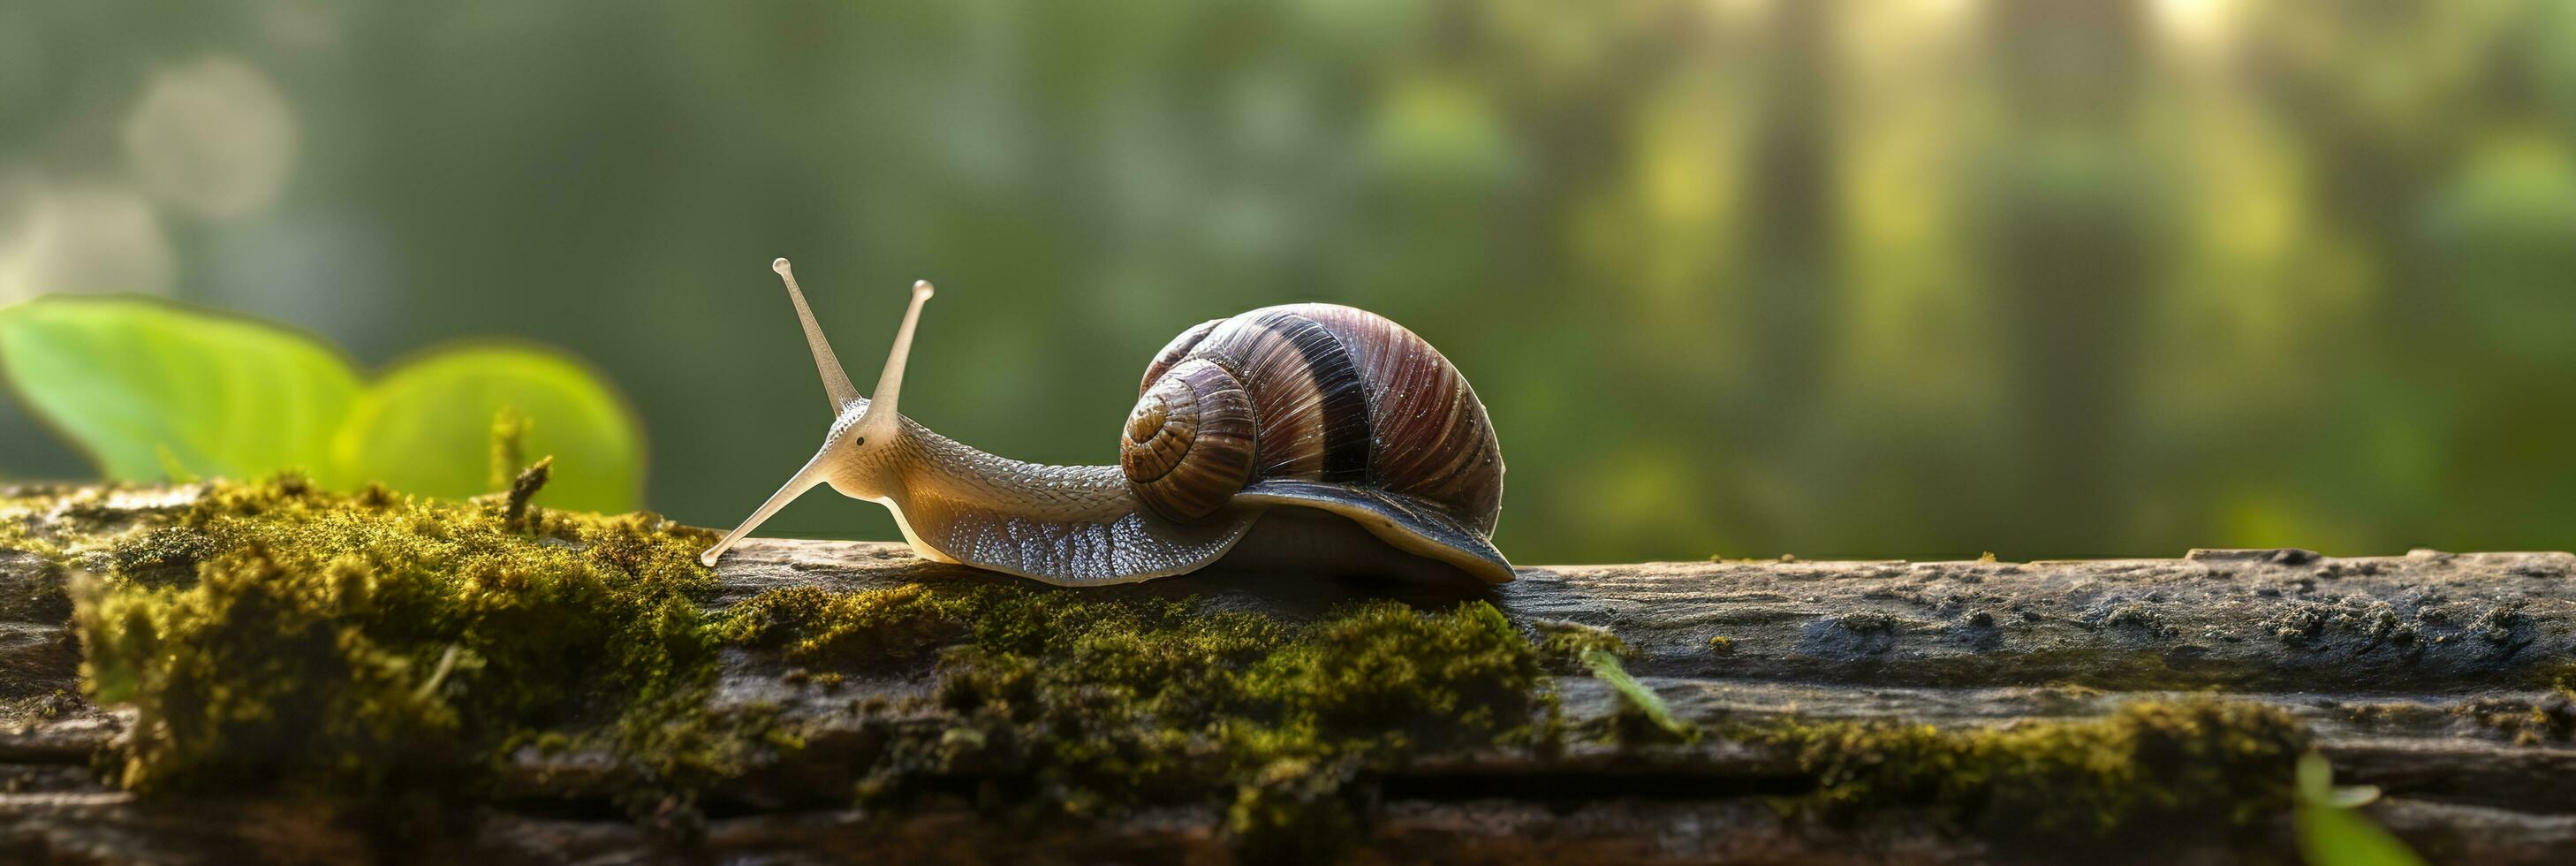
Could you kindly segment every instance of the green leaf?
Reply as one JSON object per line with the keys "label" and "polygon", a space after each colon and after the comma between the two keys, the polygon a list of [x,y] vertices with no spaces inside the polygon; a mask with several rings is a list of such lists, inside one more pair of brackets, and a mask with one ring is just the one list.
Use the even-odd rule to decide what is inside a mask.
{"label": "green leaf", "polygon": [[2311,866],[2421,866],[2424,862],[2390,833],[2352,810],[2332,808],[2301,808],[2296,819],[2301,851]]}
{"label": "green leaf", "polygon": [[604,380],[561,352],[522,346],[474,345],[434,353],[397,367],[369,388],[348,361],[323,342],[292,330],[148,299],[50,297],[0,309],[0,372],[34,412],[91,455],[108,479],[124,481],[186,480],[198,476],[253,477],[297,467],[325,486],[344,489],[374,480],[413,493],[456,499],[495,491],[495,418],[523,427],[525,455],[558,457],[543,503],[567,509],[623,511],[637,507],[643,471],[643,442],[634,413]]}
{"label": "green leaf", "polygon": [[2394,836],[2347,804],[2357,800],[2367,802],[2366,794],[2375,796],[2377,789],[2360,786],[2339,789],[2332,785],[2330,764],[2321,756],[2310,752],[2298,765],[2298,801],[2294,822],[2300,849],[2310,866],[2422,866],[2423,861]]}
{"label": "green leaf", "polygon": [[30,408],[86,451],[112,481],[159,481],[172,472],[243,477],[299,466],[330,482],[327,445],[357,397],[361,385],[346,361],[318,339],[281,328],[140,299],[56,297],[0,308],[0,372]]}
{"label": "green leaf", "polygon": [[453,498],[488,492],[495,419],[506,412],[524,426],[524,452],[532,457],[555,456],[555,471],[542,497],[553,507],[614,512],[636,508],[642,479],[643,449],[634,413],[602,379],[562,353],[521,346],[483,345],[449,349],[396,367],[362,397],[333,447],[339,463],[370,479],[407,492]]}

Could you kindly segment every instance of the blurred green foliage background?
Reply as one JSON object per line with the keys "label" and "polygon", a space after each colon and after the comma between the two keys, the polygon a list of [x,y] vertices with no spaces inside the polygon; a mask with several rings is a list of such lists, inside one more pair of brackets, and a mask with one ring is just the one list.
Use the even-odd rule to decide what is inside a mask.
{"label": "blurred green foliage background", "polygon": [[[1188,324],[1272,303],[1313,299],[1365,306],[1414,327],[1465,369],[1492,411],[1511,470],[1499,544],[1521,562],[1744,556],[2172,555],[2195,545],[2303,545],[2341,553],[2576,545],[2576,1],[1822,0],[738,3],[17,2],[0,4],[0,303],[55,291],[157,293],[291,323],[348,347],[371,369],[458,336],[513,335],[567,347],[626,389],[650,434],[649,504],[694,524],[730,526],[810,454],[829,420],[769,258],[793,257],[856,379],[872,381],[912,278],[939,282],[911,368],[907,414],[966,442],[1027,460],[1104,463],[1149,354]],[[0,406],[0,473],[75,478],[93,470],[14,406]],[[770,533],[896,537],[881,507],[816,493],[770,523]]]}

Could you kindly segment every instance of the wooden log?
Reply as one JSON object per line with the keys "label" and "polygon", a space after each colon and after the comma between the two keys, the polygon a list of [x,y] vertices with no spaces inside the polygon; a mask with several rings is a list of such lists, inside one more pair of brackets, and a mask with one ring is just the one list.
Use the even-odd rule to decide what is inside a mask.
{"label": "wooden log", "polygon": [[[2410,554],[2356,559],[2267,551],[2194,551],[2181,559],[2036,562],[1695,562],[1531,568],[1505,587],[1288,580],[1216,573],[1089,591],[1106,596],[1200,599],[1204,606],[1306,622],[1350,601],[1390,597],[1426,605],[1484,599],[1519,624],[1574,623],[1611,631],[1637,651],[1627,666],[1683,719],[1714,730],[1791,717],[1991,726],[2098,717],[2131,700],[2199,692],[2281,708],[2309,725],[2344,783],[2377,784],[2387,793],[2368,813],[2438,862],[2576,863],[2576,710],[2549,684],[2576,663],[2576,557],[2565,553]],[[877,813],[848,807],[848,776],[826,765],[840,742],[879,736],[887,718],[850,713],[854,701],[921,694],[925,670],[882,672],[830,685],[795,675],[786,661],[761,652],[728,649],[710,710],[761,705],[798,724],[806,749],[723,783],[700,833],[680,838],[642,826],[611,805],[623,783],[614,754],[522,752],[510,765],[498,798],[430,842],[386,852],[381,834],[278,802],[139,799],[102,783],[89,766],[114,761],[128,716],[91,706],[73,691],[78,657],[47,584],[64,576],[37,558],[0,550],[0,584],[31,600],[0,611],[0,859],[63,862],[323,862],[370,856],[496,862],[840,861],[864,851],[893,861],[1226,862],[1237,857],[1220,808],[1162,807],[1023,833],[991,833],[974,810],[941,806]],[[1365,824],[1352,859],[1389,862],[1975,862],[2026,856],[1915,807],[1886,807],[1837,821],[1776,806],[1815,784],[1793,755],[1763,744],[1711,736],[1694,743],[1576,742],[1554,753],[1427,755],[1364,774]],[[720,569],[719,609],[781,586],[860,590],[920,582],[1003,584],[1012,579],[920,561],[898,544],[762,540],[741,545]],[[2293,858],[2286,821],[2242,831],[2177,827],[2157,860],[2228,862]],[[1603,682],[1571,675],[1556,685],[1570,719],[1595,721],[1622,713],[1624,700]],[[137,516],[167,504],[145,496],[130,507]]]}
{"label": "wooden log", "polygon": [[[1515,620],[1572,622],[1612,630],[1641,653],[1629,667],[1643,676],[1959,688],[2072,684],[2121,689],[2222,687],[2235,691],[2368,693],[2528,687],[2576,657],[2576,555],[2565,553],[2454,554],[2423,550],[2396,557],[2328,558],[2303,550],[2195,551],[2183,558],[2038,562],[1685,562],[1526,568],[1518,581],[1498,587],[1422,586],[1348,580],[1301,582],[1210,574],[1105,589],[1097,592],[1206,598],[1220,605],[1290,618],[1310,618],[1340,602],[1391,596],[1422,603],[1487,599]],[[997,577],[918,562],[899,544],[766,540],[749,543],[719,569],[731,599],[779,586],[813,583],[840,589],[876,588],[918,580],[999,581]],[[1733,650],[1721,656],[1710,644],[1727,637]]]}

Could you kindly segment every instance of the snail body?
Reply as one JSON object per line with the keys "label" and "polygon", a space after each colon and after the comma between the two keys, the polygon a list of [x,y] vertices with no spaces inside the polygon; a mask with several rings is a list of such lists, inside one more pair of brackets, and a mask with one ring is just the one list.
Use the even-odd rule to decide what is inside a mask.
{"label": "snail body", "polygon": [[1510,564],[1489,541],[1499,515],[1503,464],[1487,412],[1461,374],[1428,343],[1396,323],[1360,309],[1321,303],[1269,307],[1195,325],[1172,340],[1148,365],[1120,434],[1116,465],[1052,466],[1009,460],[959,444],[899,415],[895,406],[910,340],[930,286],[918,283],[873,400],[850,387],[782,258],[774,266],[787,284],[835,411],[823,448],[744,523],[701,556],[708,565],[787,502],[818,484],[890,507],[912,550],[921,556],[1066,585],[1111,585],[1187,573],[1224,559],[1232,567],[1422,576],[1463,575],[1496,584],[1514,579]]}

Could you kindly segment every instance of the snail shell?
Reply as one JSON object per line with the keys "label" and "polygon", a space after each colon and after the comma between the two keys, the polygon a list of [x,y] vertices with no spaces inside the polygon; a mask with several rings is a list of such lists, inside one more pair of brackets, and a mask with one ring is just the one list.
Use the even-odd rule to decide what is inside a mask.
{"label": "snail shell", "polygon": [[1120,438],[1120,465],[1136,497],[1165,519],[1187,523],[1207,520],[1233,503],[1320,508],[1352,517],[1397,546],[1508,581],[1510,568],[1488,542],[1499,514],[1504,466],[1488,415],[1464,377],[1432,346],[1399,324],[1363,310],[1326,303],[1264,308],[1192,327],[1168,344],[1148,367]]}
{"label": "snail shell", "polygon": [[1119,460],[1133,490],[1158,513],[1175,520],[1198,521],[1212,514],[1251,479],[1257,440],[1256,409],[1248,392],[1232,374],[1207,359],[1189,359],[1148,382],[1126,421]]}

